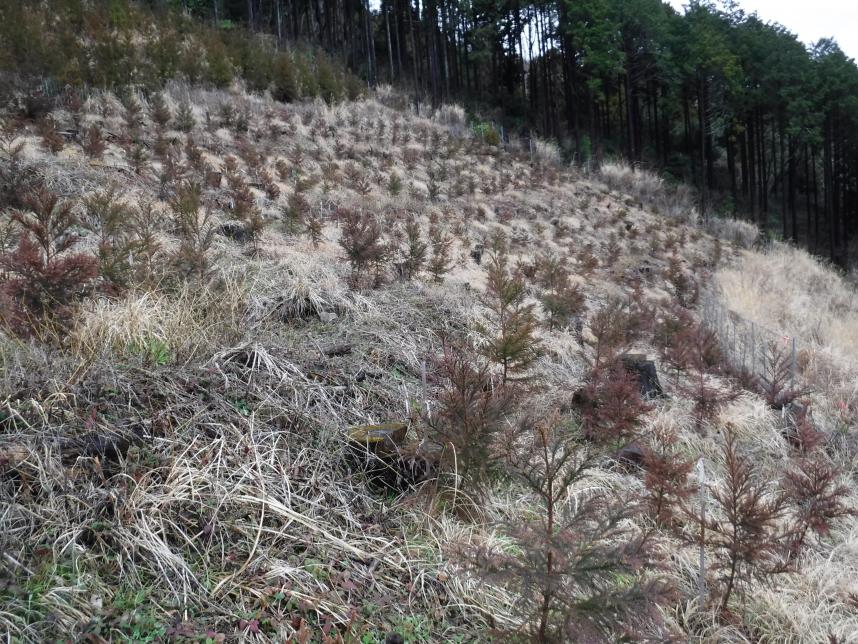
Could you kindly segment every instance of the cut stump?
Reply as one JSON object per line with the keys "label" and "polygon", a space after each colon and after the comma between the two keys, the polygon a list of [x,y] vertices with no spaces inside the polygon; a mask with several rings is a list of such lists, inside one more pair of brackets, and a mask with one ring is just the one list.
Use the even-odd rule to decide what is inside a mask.
{"label": "cut stump", "polygon": [[621,356],[620,359],[626,371],[637,378],[641,395],[646,400],[666,397],[664,393],[658,377],[657,369],[654,361],[647,359],[646,354],[638,354],[626,353]]}

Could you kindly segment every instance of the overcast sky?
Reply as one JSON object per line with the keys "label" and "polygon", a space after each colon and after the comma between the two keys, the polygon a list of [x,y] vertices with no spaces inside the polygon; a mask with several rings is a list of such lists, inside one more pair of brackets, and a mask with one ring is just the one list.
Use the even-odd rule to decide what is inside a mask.
{"label": "overcast sky", "polygon": [[[756,12],[764,22],[778,22],[794,33],[806,44],[825,37],[834,37],[842,49],[848,56],[858,59],[858,0],[738,0],[738,4],[749,14]],[[681,10],[688,0],[669,0],[670,4]]]}

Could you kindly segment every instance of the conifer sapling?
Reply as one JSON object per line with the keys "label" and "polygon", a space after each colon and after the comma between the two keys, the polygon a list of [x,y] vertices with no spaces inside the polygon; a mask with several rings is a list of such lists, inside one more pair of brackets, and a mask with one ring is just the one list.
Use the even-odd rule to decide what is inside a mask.
{"label": "conifer sapling", "polygon": [[429,232],[429,236],[432,253],[428,266],[428,271],[432,276],[435,282],[439,283],[443,281],[443,276],[450,270],[452,261],[450,255],[453,241],[448,233],[438,226],[432,226]]}
{"label": "conifer sapling", "polygon": [[505,253],[496,253],[491,257],[487,270],[487,286],[481,302],[490,310],[492,329],[482,329],[487,341],[483,351],[489,359],[501,366],[503,383],[512,375],[523,372],[540,356],[541,344],[536,335],[537,320],[533,312],[533,305],[525,303],[526,293],[524,283],[518,278],[513,276],[508,267],[508,259]]}
{"label": "conifer sapling", "polygon": [[849,495],[849,489],[840,482],[841,473],[824,451],[817,449],[812,454],[799,456],[785,474],[783,482],[783,493],[784,501],[792,510],[792,517],[787,537],[788,547],[788,561],[793,561],[804,547],[807,536],[811,532],[821,536],[828,534],[837,519],[855,515],[855,511],[846,504],[846,500]]}
{"label": "conifer sapling", "polygon": [[85,154],[92,159],[101,159],[106,147],[102,135],[101,130],[97,124],[93,124],[85,130],[84,137],[81,144]]}
{"label": "conifer sapling", "polygon": [[743,451],[734,428],[727,426],[724,435],[724,483],[713,490],[712,497],[720,510],[715,516],[705,521],[710,546],[716,550],[723,588],[720,601],[720,609],[726,612],[730,600],[740,582],[750,583],[757,573],[770,570],[775,562],[780,546],[778,522],[784,512],[784,498],[776,493],[771,484],[756,470],[754,458]]}
{"label": "conifer sapling", "polygon": [[485,478],[498,459],[496,440],[505,425],[507,415],[512,411],[514,402],[513,391],[499,382],[495,382],[487,365],[472,361],[468,348],[460,346],[456,348],[446,348],[442,356],[434,362],[434,375],[440,386],[430,406],[423,412],[423,419],[430,439],[443,448],[443,464],[451,471],[455,470],[464,485],[475,491],[485,482]]}
{"label": "conifer sapling", "polygon": [[480,575],[515,592],[520,599],[516,605],[521,627],[499,633],[504,638],[525,637],[539,643],[623,641],[625,630],[638,633],[659,621],[655,606],[670,597],[669,587],[650,571],[656,567],[646,533],[636,530],[630,520],[640,511],[638,505],[600,486],[587,486],[572,497],[572,488],[586,479],[591,469],[596,468],[597,456],[580,445],[574,421],[555,412],[545,417],[525,417],[516,427],[513,435],[505,441],[508,472],[534,495],[535,513],[519,514],[500,528],[513,540],[514,548],[478,547],[471,557]]}
{"label": "conifer sapling", "polygon": [[669,428],[657,428],[649,444],[644,451],[643,467],[645,472],[644,479],[646,490],[645,498],[650,515],[660,527],[672,527],[679,510],[693,491],[687,479],[694,464],[692,460],[683,457],[678,448],[678,438],[675,432]]}
{"label": "conifer sapling", "polygon": [[575,400],[581,415],[582,435],[589,440],[602,445],[620,446],[635,438],[643,415],[652,409],[642,398],[638,380],[625,369],[619,359],[613,365],[598,367],[592,371],[584,387],[576,393]]}
{"label": "conifer sapling", "polygon": [[179,105],[175,120],[176,128],[181,131],[186,133],[192,131],[196,125],[196,120],[194,116],[193,111],[190,105],[187,101],[182,101]]}
{"label": "conifer sapling", "polygon": [[340,240],[340,245],[346,253],[346,258],[350,265],[349,285],[356,290],[366,283],[368,269],[374,265],[376,269],[376,279],[378,275],[378,269],[385,259],[388,250],[382,239],[381,226],[371,214],[356,210],[338,209],[338,218],[343,222]]}
{"label": "conifer sapling", "polygon": [[406,220],[404,228],[405,236],[405,244],[401,251],[403,258],[401,263],[402,269],[402,276],[406,279],[411,279],[416,276],[424,266],[428,252],[428,245],[422,238],[420,225],[416,218],[412,216]]}
{"label": "conifer sapling", "polygon": [[12,220],[22,229],[17,248],[0,256],[0,288],[14,308],[4,311],[4,320],[18,332],[26,335],[40,319],[49,314],[61,317],[70,303],[86,294],[97,273],[97,261],[91,255],[72,251],[80,239],[73,229],[78,222],[74,214],[72,202],[63,201],[43,186],[23,198],[26,210],[13,212]]}
{"label": "conifer sapling", "polygon": [[208,274],[210,263],[208,253],[214,241],[215,229],[210,208],[203,206],[200,184],[187,183],[181,186],[170,203],[176,232],[180,240],[179,248],[173,253],[173,261],[176,267],[183,276],[188,278],[195,277],[202,279]]}

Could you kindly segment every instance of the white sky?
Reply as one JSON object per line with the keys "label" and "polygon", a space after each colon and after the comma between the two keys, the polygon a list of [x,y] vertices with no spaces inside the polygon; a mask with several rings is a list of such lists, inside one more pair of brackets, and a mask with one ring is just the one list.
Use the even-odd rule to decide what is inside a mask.
{"label": "white sky", "polygon": [[[747,14],[756,12],[759,18],[765,22],[778,22],[796,35],[805,43],[810,43],[826,37],[833,37],[847,56],[858,59],[858,1],[854,0],[738,0],[738,3]],[[687,0],[667,0],[680,11]]]}

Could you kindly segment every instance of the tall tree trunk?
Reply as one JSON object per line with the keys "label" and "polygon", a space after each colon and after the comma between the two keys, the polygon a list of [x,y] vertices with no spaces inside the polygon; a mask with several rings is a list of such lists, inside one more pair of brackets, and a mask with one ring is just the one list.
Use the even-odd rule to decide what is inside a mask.
{"label": "tall tree trunk", "polygon": [[438,34],[439,48],[441,52],[441,63],[443,74],[443,82],[442,87],[444,97],[449,97],[451,88],[450,85],[450,67],[448,53],[449,42],[448,33],[447,4],[446,0],[439,0],[441,8],[441,30],[436,30]]}
{"label": "tall tree trunk", "polygon": [[744,203],[747,199],[749,187],[748,168],[747,137],[747,131],[743,130],[738,137],[738,141],[741,170],[741,195]]}
{"label": "tall tree trunk", "polygon": [[409,29],[411,37],[412,61],[412,70],[415,86],[415,93],[414,98],[416,111],[419,114],[420,91],[422,87],[422,83],[419,71],[418,63],[417,42],[414,26],[414,22],[413,17],[414,11],[411,6],[410,0],[407,0],[408,4],[408,17]]}
{"label": "tall tree trunk", "polygon": [[811,160],[813,191],[814,213],[814,251],[819,253],[820,239],[820,215],[819,192],[819,188],[817,170],[817,152],[815,146],[811,151]]}
{"label": "tall tree trunk", "polygon": [[804,166],[805,204],[805,223],[806,231],[805,244],[808,249],[811,245],[812,215],[812,208],[811,201],[812,191],[810,185],[810,164],[809,145],[805,142],[803,146]]}
{"label": "tall tree trunk", "polygon": [[401,46],[401,32],[399,16],[399,4],[400,0],[393,0],[394,6],[394,22],[396,38],[397,75],[401,76],[403,73],[402,57]]}
{"label": "tall tree trunk", "polygon": [[750,113],[747,119],[747,135],[746,139],[747,147],[748,173],[748,184],[749,202],[752,220],[757,224],[758,199],[757,195],[758,191],[757,186],[758,181],[756,143],[756,123],[754,113]]}
{"label": "tall tree trunk", "polygon": [[836,247],[837,245],[837,224],[834,211],[833,184],[832,137],[831,115],[827,114],[825,120],[823,159],[824,212],[829,234],[829,255],[832,262],[836,263],[837,259]]}
{"label": "tall tree trunk", "polygon": [[635,143],[637,138],[635,127],[634,108],[632,98],[632,93],[631,70],[628,68],[623,76],[623,85],[625,92],[625,107],[626,127],[628,148],[628,160],[633,163],[638,160],[638,157]]}
{"label": "tall tree trunk", "polygon": [[787,164],[787,180],[787,191],[788,195],[787,202],[788,208],[790,212],[792,233],[792,240],[798,243],[799,236],[797,228],[797,207],[796,190],[797,174],[796,161],[795,157],[796,153],[792,137],[788,137],[787,150],[788,157]]}
{"label": "tall tree trunk", "polygon": [[364,24],[365,28],[366,50],[367,65],[368,71],[368,76],[367,80],[370,87],[375,87],[377,83],[376,81],[375,48],[373,34],[371,26],[371,17],[368,0],[364,0],[363,11]]}
{"label": "tall tree trunk", "polygon": [[737,186],[734,139],[734,135],[731,126],[726,135],[726,140],[727,160],[731,194],[731,209],[733,215],[737,212],[738,198],[738,190]]}
{"label": "tall tree trunk", "polygon": [[765,233],[768,229],[768,171],[766,158],[765,131],[765,121],[758,108],[757,113],[758,122],[755,130],[758,138],[757,143],[757,150],[759,155],[758,170],[759,168],[758,182],[760,205],[760,229]]}
{"label": "tall tree trunk", "polygon": [[700,175],[698,185],[700,193],[700,207],[701,215],[705,216],[708,205],[708,191],[706,171],[707,165],[706,142],[706,114],[704,98],[705,91],[704,84],[705,82],[701,74],[698,74],[697,91],[698,122]]}
{"label": "tall tree trunk", "polygon": [[[780,178],[778,182],[781,192],[782,230],[784,240],[789,239],[788,214],[788,192],[786,182],[786,176],[787,172],[785,155],[785,140],[783,114],[781,113],[778,120],[779,160],[778,171]],[[774,127],[773,129],[773,140],[774,138]]]}
{"label": "tall tree trunk", "polygon": [[560,2],[561,47],[562,51],[563,70],[565,79],[564,86],[564,97],[566,112],[567,128],[574,136],[576,155],[576,159],[580,159],[581,150],[580,131],[578,118],[577,99],[576,68],[577,64],[572,35],[568,31],[568,19],[565,4]]}
{"label": "tall tree trunk", "polygon": [[394,59],[390,23],[390,6],[388,1],[383,7],[384,14],[388,53],[389,73],[390,82],[393,83],[396,77],[395,70],[395,63]]}
{"label": "tall tree trunk", "polygon": [[692,182],[697,183],[697,171],[696,154],[695,149],[692,143],[692,131],[690,109],[690,100],[687,88],[683,88],[683,114],[685,153],[686,157],[690,159],[691,167],[691,172]]}

